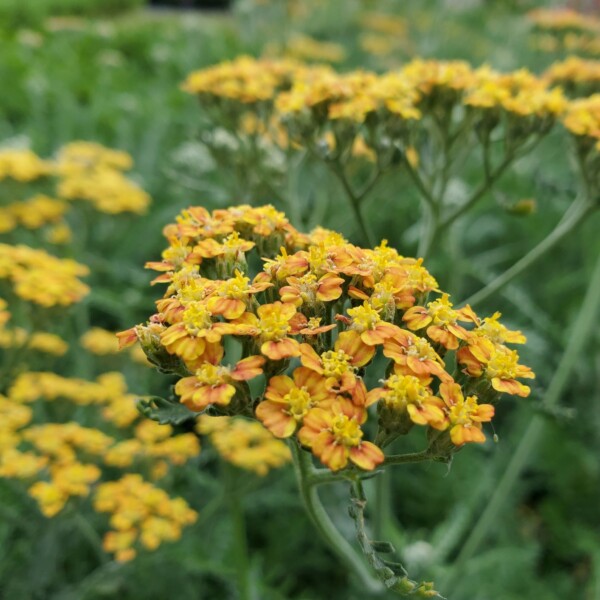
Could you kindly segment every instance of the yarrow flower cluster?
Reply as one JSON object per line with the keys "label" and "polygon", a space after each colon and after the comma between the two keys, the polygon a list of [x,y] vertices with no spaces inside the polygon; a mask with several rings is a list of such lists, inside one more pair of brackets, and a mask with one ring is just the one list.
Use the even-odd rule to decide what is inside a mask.
{"label": "yarrow flower cluster", "polygon": [[165,491],[145,481],[138,474],[128,474],[116,481],[103,483],[99,486],[94,499],[94,506],[97,512],[111,513],[110,521],[111,529],[104,538],[104,549],[108,552],[114,553],[117,561],[125,562],[134,559],[140,546],[148,550],[154,550],[164,541],[175,541],[181,537],[182,528],[195,522],[198,514],[181,498],[171,499]]}
{"label": "yarrow flower cluster", "polygon": [[482,319],[469,307],[455,308],[420,260],[402,256],[384,242],[372,250],[349,244],[340,234],[319,228],[307,236],[291,226],[284,214],[269,206],[255,208],[244,205],[210,212],[201,207],[188,208],[164,231],[169,243],[161,261],[146,265],[160,273],[154,282],[167,285],[166,294],[157,303],[158,311],[149,321],[119,334],[123,348],[139,341],[150,361],[162,371],[179,375],[174,391],[191,416],[203,413],[258,419],[277,439],[294,438],[335,472],[353,466],[370,471],[384,461],[384,446],[416,425],[426,427],[437,455],[447,457],[466,443],[485,441],[482,424],[492,419],[495,403],[502,392],[527,397],[530,389],[518,380],[534,376],[507,344],[524,343],[524,336],[501,325],[498,313]]}
{"label": "yarrow flower cluster", "polygon": [[[512,134],[521,130],[523,123],[517,121],[527,119],[528,127],[538,127],[562,114],[566,102],[558,89],[548,89],[546,82],[524,70],[503,74],[486,67],[474,69],[467,63],[459,61],[432,61],[414,60],[398,70],[381,75],[366,71],[358,71],[342,74],[322,65],[308,66],[286,61],[260,60],[243,57],[231,63],[225,63],[191,74],[184,85],[184,90],[197,95],[203,107],[221,123],[230,122],[229,112],[245,115],[250,111],[263,122],[262,130],[272,129],[273,115],[277,115],[277,127],[283,128],[289,140],[296,144],[317,144],[328,131],[334,138],[337,153],[342,153],[352,146],[359,131],[371,151],[380,153],[391,144],[398,143],[409,146],[423,117],[435,110],[437,118],[444,123],[461,103],[475,121],[485,121],[488,127],[494,127],[502,121],[513,128]],[[260,86],[254,75],[256,71],[269,81]]]}

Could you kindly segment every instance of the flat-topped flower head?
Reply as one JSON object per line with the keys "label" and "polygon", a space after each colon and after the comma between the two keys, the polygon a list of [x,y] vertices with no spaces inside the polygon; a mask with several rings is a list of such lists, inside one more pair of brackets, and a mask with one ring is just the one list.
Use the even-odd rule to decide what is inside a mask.
{"label": "flat-topped flower head", "polygon": [[494,407],[489,404],[478,404],[476,395],[464,397],[459,385],[455,383],[441,383],[440,388],[440,394],[445,402],[448,409],[448,418],[450,425],[450,437],[455,446],[461,446],[466,443],[473,442],[481,443],[486,440],[482,430],[482,422],[490,422],[494,414]]}
{"label": "flat-topped flower head", "polygon": [[181,397],[181,402],[191,410],[200,412],[210,405],[228,406],[236,392],[235,382],[246,381],[258,376],[262,373],[262,369],[265,359],[260,356],[250,356],[240,361],[233,367],[207,362],[198,367],[193,376],[180,379],[175,386],[175,393]]}
{"label": "flat-topped flower head", "polygon": [[347,466],[349,461],[366,470],[372,470],[385,459],[382,450],[373,443],[363,440],[364,434],[361,428],[368,416],[365,409],[354,404],[349,400],[343,398],[336,401],[328,408],[314,408],[305,415],[303,426],[298,433],[298,437],[301,443],[310,448],[315,455],[333,471],[337,471]]}
{"label": "flat-topped flower head", "polygon": [[317,373],[305,367],[297,367],[293,374],[293,379],[284,375],[272,377],[269,382],[265,395],[265,400],[259,403],[256,409],[257,418],[277,437],[282,438],[290,437],[296,430],[309,410],[317,406],[324,406],[331,403],[335,398],[335,393],[330,390],[326,380]]}

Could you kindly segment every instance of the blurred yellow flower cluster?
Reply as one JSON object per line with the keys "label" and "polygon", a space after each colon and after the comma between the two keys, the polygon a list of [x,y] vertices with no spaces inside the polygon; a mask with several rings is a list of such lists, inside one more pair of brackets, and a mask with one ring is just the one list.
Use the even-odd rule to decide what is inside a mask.
{"label": "blurred yellow flower cluster", "polygon": [[23,328],[18,327],[13,329],[4,329],[0,328],[0,348],[6,349],[11,348],[20,348],[25,347],[29,350],[40,352],[56,356],[62,356],[68,351],[69,344],[59,336],[48,332],[37,331],[30,334]]}
{"label": "blurred yellow flower cluster", "polygon": [[88,293],[89,288],[77,278],[89,274],[89,268],[71,259],[63,259],[55,257],[42,250],[35,249],[24,245],[11,245],[0,243],[0,279],[9,279],[14,292],[21,299],[38,304],[44,307],[61,306],[67,306],[78,301]]}
{"label": "blurred yellow flower cluster", "polygon": [[198,418],[196,430],[203,435],[208,435],[211,442],[221,456],[228,462],[239,468],[255,472],[258,476],[265,476],[272,468],[278,468],[291,461],[289,448],[282,441],[277,439],[260,423],[241,418],[236,418],[224,416],[215,416],[203,415]]}
{"label": "blurred yellow flower cluster", "polygon": [[600,92],[600,61],[596,60],[587,60],[574,56],[572,56],[563,61],[554,63],[545,73],[544,76],[552,85],[559,85],[563,87],[572,94],[579,96],[586,96],[596,92]]}
{"label": "blurred yellow flower cluster", "polygon": [[592,55],[600,54],[600,19],[592,14],[584,14],[568,8],[545,9],[541,8],[529,12],[527,16],[534,26],[534,30],[537,35],[536,44],[540,49],[551,52],[565,51],[572,52],[579,52]]}
{"label": "blurred yellow flower cluster", "polygon": [[166,492],[143,480],[141,476],[136,474],[127,474],[119,480],[100,484],[94,498],[95,511],[111,513],[110,522],[112,530],[107,533],[104,539],[104,547],[107,552],[114,553],[117,561],[124,562],[136,557],[138,544],[149,550],[154,550],[164,541],[172,541],[180,539],[182,528],[195,522],[197,515],[182,498],[171,499]]}

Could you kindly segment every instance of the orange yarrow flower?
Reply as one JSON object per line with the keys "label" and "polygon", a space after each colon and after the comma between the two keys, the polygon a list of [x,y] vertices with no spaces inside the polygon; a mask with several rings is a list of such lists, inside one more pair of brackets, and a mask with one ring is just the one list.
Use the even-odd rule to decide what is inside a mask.
{"label": "orange yarrow flower", "polygon": [[185,362],[200,359],[207,349],[220,343],[222,336],[231,332],[231,326],[226,323],[214,321],[212,314],[204,302],[190,302],[185,308],[182,314],[182,321],[167,328],[161,335],[161,343],[169,353],[179,355]]}
{"label": "orange yarrow flower", "polygon": [[280,360],[299,355],[299,342],[288,335],[296,335],[298,331],[295,306],[278,301],[274,303],[261,305],[257,310],[257,315],[249,312],[244,313],[240,318],[233,321],[229,324],[234,335],[249,335],[257,338],[261,353],[272,360]]}
{"label": "orange yarrow flower", "polygon": [[458,324],[458,321],[469,322],[477,322],[477,317],[469,306],[462,309],[453,310],[448,294],[443,294],[441,298],[428,303],[426,308],[421,306],[415,306],[407,310],[403,317],[409,329],[414,331],[427,327],[426,331],[429,338],[450,350],[456,350],[461,340],[466,340],[469,334],[465,328]]}
{"label": "orange yarrow flower", "polygon": [[250,284],[250,278],[246,277],[237,269],[234,277],[223,281],[216,282],[215,287],[211,295],[206,302],[207,307],[212,314],[221,315],[227,319],[236,319],[242,316],[249,306],[252,296],[272,286],[272,284],[267,282],[262,282]]}
{"label": "orange yarrow flower", "polygon": [[443,361],[428,341],[408,331],[399,328],[394,336],[384,341],[383,354],[394,361],[394,370],[397,374],[414,375],[421,379],[429,379],[434,375],[442,381],[452,381],[452,377],[446,372]]}
{"label": "orange yarrow flower", "polygon": [[492,388],[497,391],[519,396],[526,397],[530,394],[530,388],[519,382],[516,378],[535,378],[535,374],[529,367],[518,364],[519,356],[516,350],[512,350],[502,345],[496,345],[485,339],[480,339],[473,343],[459,349],[457,353],[457,359],[459,363],[465,366],[465,372],[472,377],[479,377],[483,376],[490,381]]}
{"label": "orange yarrow flower", "polygon": [[439,391],[448,408],[448,418],[450,425],[450,437],[452,442],[458,446],[471,442],[481,443],[485,441],[485,436],[482,431],[482,422],[490,422],[496,409],[490,404],[478,404],[476,395],[464,398],[460,386],[455,383],[441,383]]}
{"label": "orange yarrow flower", "polygon": [[333,471],[337,471],[346,467],[349,461],[366,470],[372,470],[384,461],[384,455],[381,449],[374,444],[363,440],[363,432],[360,427],[367,420],[367,413],[364,408],[356,405],[348,399],[340,398],[332,404],[330,408],[326,409],[320,407],[311,409],[304,418],[303,425],[298,434],[298,438],[303,445],[310,448],[319,459]]}
{"label": "orange yarrow flower", "polygon": [[204,410],[209,405],[218,405],[225,406],[229,404],[236,392],[235,382],[246,381],[262,374],[262,370],[265,360],[262,356],[250,356],[238,362],[233,368],[221,365],[217,361],[204,363],[196,370],[193,376],[180,379],[175,386],[175,393],[181,397],[181,402],[191,410],[196,411]]}
{"label": "orange yarrow flower", "polygon": [[317,373],[305,367],[299,367],[294,370],[293,379],[285,375],[276,376],[271,378],[265,394],[265,400],[259,403],[256,409],[256,416],[270,432],[277,437],[282,438],[290,437],[294,432],[310,409],[316,406],[324,406],[331,403],[335,398],[335,393],[331,391],[326,379]]}
{"label": "orange yarrow flower", "polygon": [[423,380],[413,375],[393,374],[383,381],[383,387],[375,388],[368,392],[369,403],[380,400],[390,409],[398,413],[408,413],[412,422],[421,425],[429,425],[434,428],[440,430],[446,429],[448,425],[445,412],[445,403],[433,394],[431,389]]}
{"label": "orange yarrow flower", "polygon": [[289,276],[286,281],[289,284],[280,288],[279,293],[283,302],[292,304],[298,307],[305,305],[313,306],[319,302],[330,302],[338,299],[343,293],[342,287],[344,283],[344,279],[339,277],[332,273],[328,273],[318,278],[312,273],[307,273],[299,277]]}
{"label": "orange yarrow flower", "polygon": [[357,382],[356,370],[364,366],[372,360],[375,351],[374,347],[363,344],[357,336],[345,336],[341,334],[336,341],[333,350],[329,350],[319,354],[308,344],[300,344],[300,358],[303,365],[327,379],[329,386],[340,391],[346,391],[353,390]]}
{"label": "orange yarrow flower", "polygon": [[367,302],[364,302],[363,305],[348,309],[348,316],[336,315],[336,319],[346,324],[348,328],[345,332],[341,333],[339,337],[358,338],[362,344],[368,346],[374,346],[382,344],[389,338],[395,335],[400,330],[397,326],[382,320],[380,313]]}

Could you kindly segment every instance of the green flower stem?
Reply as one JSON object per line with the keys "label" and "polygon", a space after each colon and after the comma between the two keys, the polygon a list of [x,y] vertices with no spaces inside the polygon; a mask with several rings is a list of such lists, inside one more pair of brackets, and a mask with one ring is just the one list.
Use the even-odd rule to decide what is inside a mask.
{"label": "green flower stem", "polygon": [[342,165],[336,161],[327,161],[327,163],[340,182],[350,202],[357,223],[360,229],[363,240],[367,243],[369,247],[373,247],[375,241],[362,214],[360,206],[362,201],[375,184],[379,176],[374,176],[372,180],[366,184],[365,188],[359,192],[355,192],[347,178]]}
{"label": "green flower stem", "polygon": [[534,263],[569,234],[591,214],[598,204],[587,199],[583,198],[570,208],[565,216],[547,237],[545,238],[527,254],[501,275],[466,300],[463,304],[477,305],[495,294]]}
{"label": "green flower stem", "polygon": [[325,481],[325,478],[315,478],[311,455],[303,450],[296,442],[291,440],[290,444],[298,486],[305,507],[311,519],[321,536],[349,570],[359,578],[365,589],[374,594],[382,591],[383,587],[371,574],[365,564],[349,543],[336,528],[327,514],[318,496],[317,489],[317,480],[322,483],[328,482],[333,480]]}
{"label": "green flower stem", "polygon": [[[536,414],[525,430],[493,494],[464,544],[456,560],[449,585],[461,577],[465,563],[474,555],[492,528],[498,524],[498,514],[511,495],[511,491],[530,458],[543,434],[545,423],[543,415]],[[596,332],[595,325],[600,314],[600,255],[596,263],[580,312],[569,336],[565,351],[547,390],[544,404],[548,407],[553,407],[558,403],[568,383],[569,379],[590,336]]]}
{"label": "green flower stem", "polygon": [[387,456],[385,460],[384,465],[390,465],[412,463],[420,462],[430,460],[434,460],[435,457],[427,450],[419,452],[399,455],[395,455]]}

